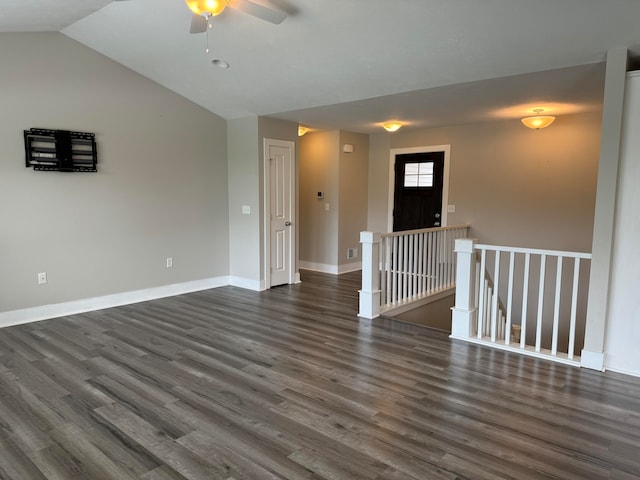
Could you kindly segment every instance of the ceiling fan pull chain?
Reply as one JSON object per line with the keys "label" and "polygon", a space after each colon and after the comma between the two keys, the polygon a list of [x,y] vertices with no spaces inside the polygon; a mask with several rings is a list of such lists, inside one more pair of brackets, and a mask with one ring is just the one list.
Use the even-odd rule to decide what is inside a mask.
{"label": "ceiling fan pull chain", "polygon": [[206,48],[205,52],[208,54],[210,50],[209,47],[209,31],[210,25],[208,25],[208,27],[206,31]]}

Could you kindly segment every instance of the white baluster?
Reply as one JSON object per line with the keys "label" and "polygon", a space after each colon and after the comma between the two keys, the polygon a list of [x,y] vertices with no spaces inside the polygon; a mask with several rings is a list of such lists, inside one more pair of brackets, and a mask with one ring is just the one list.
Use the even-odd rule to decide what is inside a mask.
{"label": "white baluster", "polygon": [[484,280],[485,276],[486,268],[486,251],[484,248],[481,252],[480,273],[480,284],[479,301],[478,328],[478,339],[482,338],[483,331],[484,325],[484,320],[486,308],[485,304],[486,294],[486,281]]}
{"label": "white baluster", "polygon": [[494,343],[496,340],[496,330],[498,318],[498,306],[500,271],[500,252],[499,250],[495,252],[494,275],[494,294],[492,300],[492,307],[491,330],[491,339]]}
{"label": "white baluster", "polygon": [[536,329],[536,336],[535,351],[540,352],[541,348],[543,315],[544,297],[545,276],[546,272],[546,254],[542,254],[540,257],[540,277],[539,281],[538,302],[537,320]]}
{"label": "white baluster", "polygon": [[433,261],[434,253],[434,237],[433,232],[429,232],[428,237],[429,237],[428,258],[428,275],[429,281],[428,292],[432,292],[434,288],[434,265]]}
{"label": "white baluster", "polygon": [[504,339],[505,341],[505,345],[510,345],[510,337],[512,318],[513,294],[513,290],[515,263],[515,252],[510,252],[509,268],[508,287],[507,308],[506,316],[505,335]]}
{"label": "white baluster", "polygon": [[575,345],[575,337],[577,308],[578,292],[580,265],[580,258],[575,258],[573,278],[572,298],[569,336],[568,353],[568,358],[573,360]]}
{"label": "white baluster", "polygon": [[393,267],[392,284],[392,294],[391,303],[395,303],[397,299],[398,285],[398,262],[399,254],[398,237],[393,237],[392,262]]}
{"label": "white baluster", "polygon": [[562,266],[563,257],[559,255],[557,259],[556,274],[556,286],[555,293],[554,314],[553,321],[552,340],[552,344],[551,355],[557,355],[558,337],[559,322],[560,306],[562,275]]}
{"label": "white baluster", "polygon": [[401,300],[407,299],[408,283],[408,253],[409,255],[408,248],[408,239],[406,235],[402,235],[403,253],[403,261],[402,259],[403,264],[402,289]]}
{"label": "white baluster", "polygon": [[525,257],[525,263],[523,275],[523,291],[522,314],[521,321],[520,344],[520,348],[524,349],[526,344],[527,315],[528,301],[529,278],[530,274],[530,254],[526,252]]}
{"label": "white baluster", "polygon": [[391,304],[392,286],[391,284],[392,280],[392,268],[391,264],[393,252],[392,245],[392,238],[386,237],[385,240],[385,253],[386,275],[386,284],[385,288],[386,292],[386,304]]}
{"label": "white baluster", "polygon": [[424,292],[424,262],[425,249],[424,242],[424,233],[420,233],[417,237],[418,249],[417,270],[418,294],[423,296]]}

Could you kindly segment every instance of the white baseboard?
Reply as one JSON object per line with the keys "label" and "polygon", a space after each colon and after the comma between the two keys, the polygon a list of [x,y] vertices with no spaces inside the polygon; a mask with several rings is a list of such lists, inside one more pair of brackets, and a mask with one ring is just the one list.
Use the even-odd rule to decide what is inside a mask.
{"label": "white baseboard", "polygon": [[229,277],[225,276],[193,281],[109,295],[61,303],[28,308],[4,312],[0,312],[0,328],[81,313],[141,302],[224,286],[229,285]]}
{"label": "white baseboard", "polygon": [[581,367],[587,368],[600,371],[604,371],[604,353],[600,352],[593,352],[587,351],[583,349],[581,353]]}
{"label": "white baseboard", "polygon": [[361,262],[358,262],[340,265],[334,265],[319,263],[304,261],[300,260],[299,265],[300,269],[308,270],[336,275],[338,275],[355,271],[361,270],[362,266]]}
{"label": "white baseboard", "polygon": [[337,275],[338,273],[338,267],[335,265],[325,264],[321,263],[311,262],[300,260],[299,263],[299,268],[301,269]]}
{"label": "white baseboard", "polygon": [[620,356],[607,353],[605,356],[605,367],[606,371],[609,371],[637,377],[640,377],[640,364],[636,361],[638,357],[626,358],[626,355],[621,358]]}
{"label": "white baseboard", "polygon": [[344,264],[338,266],[338,274],[350,273],[351,272],[362,270],[362,262],[356,262],[352,263]]}
{"label": "white baseboard", "polygon": [[229,285],[250,290],[257,291],[261,291],[265,290],[265,286],[264,281],[248,279],[243,277],[229,276]]}
{"label": "white baseboard", "polygon": [[606,371],[618,373],[631,376],[638,377],[640,378],[640,371],[635,370],[635,371],[631,370],[621,369],[607,365],[606,366]]}

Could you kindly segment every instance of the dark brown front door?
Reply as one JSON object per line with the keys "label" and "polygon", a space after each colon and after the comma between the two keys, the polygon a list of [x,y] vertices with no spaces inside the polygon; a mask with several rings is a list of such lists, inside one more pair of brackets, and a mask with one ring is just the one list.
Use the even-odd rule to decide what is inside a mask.
{"label": "dark brown front door", "polygon": [[441,226],[444,165],[444,152],[424,152],[422,153],[401,154],[395,156],[395,186],[393,220],[393,231],[400,231],[436,227]]}

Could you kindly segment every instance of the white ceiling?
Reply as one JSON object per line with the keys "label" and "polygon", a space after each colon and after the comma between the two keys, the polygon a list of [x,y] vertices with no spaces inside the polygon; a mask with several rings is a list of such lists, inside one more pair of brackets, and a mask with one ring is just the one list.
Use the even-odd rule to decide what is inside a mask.
{"label": "white ceiling", "polygon": [[[599,109],[602,96],[603,62],[608,49],[619,46],[640,50],[640,0],[253,0],[289,13],[287,20],[277,26],[229,8],[214,20],[210,35],[211,53],[205,54],[205,34],[189,35],[190,13],[183,0],[130,0],[110,3],[106,0],[2,0],[0,31],[59,31],[228,119],[263,114],[301,122],[317,128],[339,128],[364,132],[374,131],[378,122],[394,118],[425,127],[496,118],[515,118],[539,104],[558,114]],[[212,65],[214,57],[226,60],[232,67],[226,71]]]}

